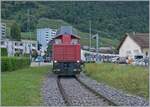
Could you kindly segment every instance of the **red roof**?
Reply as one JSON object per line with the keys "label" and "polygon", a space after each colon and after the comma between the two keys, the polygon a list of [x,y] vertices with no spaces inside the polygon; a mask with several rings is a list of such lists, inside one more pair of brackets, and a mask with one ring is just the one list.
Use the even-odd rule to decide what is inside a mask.
{"label": "red roof", "polygon": [[124,37],[119,45],[117,49],[119,50],[127,36],[129,36],[142,48],[149,48],[149,33],[126,33]]}

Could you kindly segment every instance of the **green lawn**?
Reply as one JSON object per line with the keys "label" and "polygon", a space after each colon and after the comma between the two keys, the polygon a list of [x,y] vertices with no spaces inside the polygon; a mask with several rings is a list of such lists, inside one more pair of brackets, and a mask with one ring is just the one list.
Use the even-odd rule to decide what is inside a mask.
{"label": "green lawn", "polygon": [[147,68],[137,67],[129,65],[125,65],[109,64],[103,64],[105,63],[99,64],[95,64],[96,63],[92,64],[87,64],[85,65],[86,69],[86,74],[92,78],[100,82],[106,83],[107,84],[111,86],[122,90],[131,94],[140,96],[145,98],[148,99],[149,95],[149,72]]}
{"label": "green lawn", "polygon": [[41,90],[42,81],[44,78],[44,77],[49,70],[50,72],[50,67],[48,66],[44,67],[32,67],[24,69],[14,71],[10,72],[2,72],[1,75],[1,86],[2,90],[1,95],[1,102],[3,106],[37,106],[42,105],[42,101]]}
{"label": "green lawn", "polygon": [[70,24],[62,20],[56,19],[40,18],[38,21],[37,28],[44,28],[49,27],[47,28],[57,29],[62,26],[69,26]]}
{"label": "green lawn", "polygon": [[24,39],[30,39],[28,40],[32,39],[30,40],[36,40],[36,32],[21,32],[21,38]]}

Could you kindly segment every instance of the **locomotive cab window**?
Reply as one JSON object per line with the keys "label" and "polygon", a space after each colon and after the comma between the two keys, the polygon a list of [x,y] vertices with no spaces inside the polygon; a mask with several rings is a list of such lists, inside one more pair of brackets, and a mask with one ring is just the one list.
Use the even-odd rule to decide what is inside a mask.
{"label": "locomotive cab window", "polygon": [[55,44],[61,44],[62,43],[61,39],[55,39]]}
{"label": "locomotive cab window", "polygon": [[78,39],[72,39],[71,42],[71,44],[78,44],[79,43]]}

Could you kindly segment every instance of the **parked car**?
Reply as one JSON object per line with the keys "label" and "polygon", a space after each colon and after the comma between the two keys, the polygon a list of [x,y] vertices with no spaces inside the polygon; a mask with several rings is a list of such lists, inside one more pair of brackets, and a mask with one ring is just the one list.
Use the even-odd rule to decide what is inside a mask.
{"label": "parked car", "polygon": [[131,63],[134,65],[145,65],[144,59],[136,59]]}
{"label": "parked car", "polygon": [[117,59],[116,63],[121,64],[127,64],[126,58],[124,57],[121,57],[117,58]]}
{"label": "parked car", "polygon": [[51,62],[51,58],[49,57],[45,57],[44,62]]}
{"label": "parked car", "polygon": [[116,61],[119,60],[119,57],[113,57],[115,58],[111,58],[111,62],[114,63],[118,62]]}
{"label": "parked car", "polygon": [[142,55],[135,55],[132,63],[134,65],[145,65],[144,58],[144,56]]}
{"label": "parked car", "polygon": [[37,56],[37,59],[36,57],[35,62],[44,62],[44,60],[42,56]]}

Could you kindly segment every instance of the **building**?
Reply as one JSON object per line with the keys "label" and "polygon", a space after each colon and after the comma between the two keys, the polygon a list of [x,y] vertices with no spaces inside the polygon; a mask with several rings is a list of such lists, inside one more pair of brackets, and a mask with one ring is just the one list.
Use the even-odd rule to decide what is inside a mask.
{"label": "building", "polygon": [[56,35],[56,31],[58,31],[56,29],[44,28],[40,28],[42,29],[37,29],[37,39],[38,43],[42,45],[41,49],[42,47],[42,50],[46,50],[48,45],[49,41],[53,39],[52,38]]}
{"label": "building", "polygon": [[146,56],[149,55],[149,33],[137,33],[133,32],[135,33],[126,33],[124,37],[118,47],[119,52],[119,56],[124,57],[129,57],[127,56],[134,57],[136,55],[142,55]]}
{"label": "building", "polygon": [[5,38],[6,36],[6,24],[5,23],[1,23],[0,32],[1,30],[1,38]]}
{"label": "building", "polygon": [[30,52],[30,45],[32,50],[37,50],[37,41],[26,40],[16,41],[12,41],[8,39],[1,39],[1,43],[0,47],[3,48],[7,48],[8,56],[15,56],[13,55],[17,52],[24,54],[24,53],[29,54]]}

